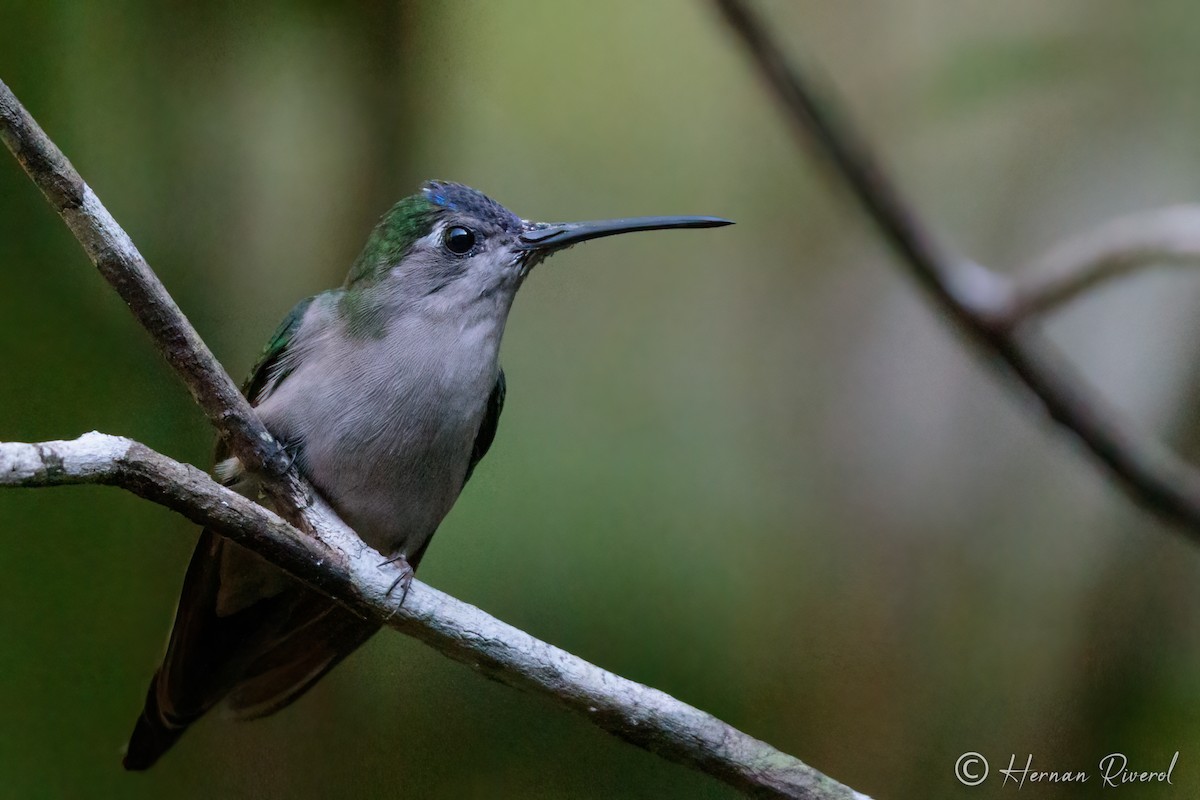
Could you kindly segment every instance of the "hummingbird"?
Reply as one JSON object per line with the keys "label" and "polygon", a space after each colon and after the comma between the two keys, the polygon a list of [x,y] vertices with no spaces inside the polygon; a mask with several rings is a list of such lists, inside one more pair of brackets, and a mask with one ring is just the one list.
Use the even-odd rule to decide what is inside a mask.
{"label": "hummingbird", "polygon": [[[405,592],[435,532],[493,442],[506,395],[505,375],[498,362],[501,340],[515,295],[532,269],[553,254],[583,241],[636,231],[717,227],[733,223],[717,217],[674,216],[559,223],[528,222],[478,191],[454,182],[429,181],[415,194],[399,201],[380,219],[341,287],[302,300],[291,310],[270,339],[242,389],[264,423],[293,459],[293,464],[366,544],[400,567]],[[153,765],[197,719],[222,702],[234,720],[265,717],[292,703],[381,628],[379,622],[361,618],[242,547],[204,529],[187,569],[165,657],[153,677],[124,755],[125,769],[142,771]],[[219,444],[214,473],[225,485],[253,498],[259,494],[254,477]]]}

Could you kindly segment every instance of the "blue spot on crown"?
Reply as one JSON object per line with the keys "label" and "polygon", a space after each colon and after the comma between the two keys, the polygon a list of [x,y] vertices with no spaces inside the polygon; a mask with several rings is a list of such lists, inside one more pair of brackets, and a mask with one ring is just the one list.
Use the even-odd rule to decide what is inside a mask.
{"label": "blue spot on crown", "polygon": [[477,190],[459,183],[436,181],[428,181],[423,185],[422,190],[427,199],[439,207],[494,224],[502,228],[513,230],[519,229],[521,224],[519,218],[505,207]]}

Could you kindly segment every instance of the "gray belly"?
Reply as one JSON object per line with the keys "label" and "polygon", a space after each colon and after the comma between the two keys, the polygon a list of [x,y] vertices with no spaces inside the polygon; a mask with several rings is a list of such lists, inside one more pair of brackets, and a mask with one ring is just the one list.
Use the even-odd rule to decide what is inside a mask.
{"label": "gray belly", "polygon": [[425,413],[414,419],[411,408],[396,410],[392,420],[368,419],[354,409],[343,409],[339,419],[332,419],[327,427],[313,429],[303,443],[303,469],[349,525],[371,546],[388,556],[414,554],[421,549],[453,505],[461,490],[484,403],[481,399],[478,413],[466,416]]}
{"label": "gray belly", "polygon": [[410,348],[407,359],[387,358],[365,351],[333,360],[310,359],[296,370],[258,407],[266,425],[280,438],[297,446],[300,468],[366,543],[387,556],[413,556],[428,541],[459,495],[488,398],[499,370],[494,357],[459,362],[472,365],[457,370]]}

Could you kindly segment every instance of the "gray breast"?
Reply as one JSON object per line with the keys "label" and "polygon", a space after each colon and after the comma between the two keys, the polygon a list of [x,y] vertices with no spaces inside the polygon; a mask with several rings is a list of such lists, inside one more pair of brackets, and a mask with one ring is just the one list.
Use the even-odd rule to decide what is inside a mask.
{"label": "gray breast", "polygon": [[387,556],[415,554],[428,540],[458,497],[489,394],[497,378],[499,333],[493,326],[437,316],[415,315],[393,322],[382,339],[351,340],[333,327],[305,341],[303,356],[290,376],[258,407],[268,427],[286,440],[299,444],[304,472],[364,541]]}

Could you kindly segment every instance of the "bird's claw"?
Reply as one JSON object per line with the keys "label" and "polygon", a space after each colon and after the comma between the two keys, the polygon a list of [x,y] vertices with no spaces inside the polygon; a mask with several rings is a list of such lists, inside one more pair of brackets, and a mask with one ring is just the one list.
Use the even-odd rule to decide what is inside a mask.
{"label": "bird's claw", "polygon": [[402,554],[379,564],[381,568],[389,565],[397,564],[401,574],[392,582],[384,597],[390,597],[397,588],[401,589],[400,598],[397,608],[403,605],[415,576],[415,571],[408,561],[405,555]]}
{"label": "bird's claw", "polygon": [[299,458],[302,446],[300,442],[284,442],[282,446],[287,462],[286,469],[290,471],[296,464]]}

